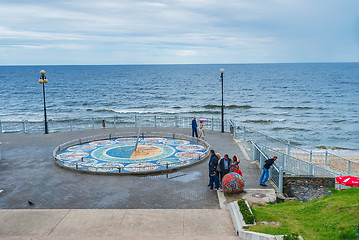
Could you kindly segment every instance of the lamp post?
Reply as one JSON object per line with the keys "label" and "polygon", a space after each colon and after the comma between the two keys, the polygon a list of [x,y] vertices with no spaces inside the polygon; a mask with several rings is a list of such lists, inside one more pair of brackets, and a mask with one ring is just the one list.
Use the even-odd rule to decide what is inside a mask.
{"label": "lamp post", "polygon": [[221,131],[223,134],[224,130],[224,112],[223,97],[223,76],[224,70],[222,67],[220,70],[221,76],[220,74],[221,78],[222,94],[222,99],[221,114]]}
{"label": "lamp post", "polygon": [[48,81],[48,80],[45,75],[45,71],[43,70],[40,71],[41,77],[40,75],[39,83],[42,84],[43,88],[43,97],[44,109],[44,113],[45,129],[45,134],[48,134],[48,129],[47,118],[46,109],[45,92],[45,83],[49,82]]}

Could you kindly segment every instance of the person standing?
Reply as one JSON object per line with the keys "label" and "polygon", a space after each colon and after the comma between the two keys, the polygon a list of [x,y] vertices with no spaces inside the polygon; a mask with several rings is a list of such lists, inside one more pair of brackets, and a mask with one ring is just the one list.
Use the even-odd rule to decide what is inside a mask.
{"label": "person standing", "polygon": [[204,138],[205,135],[203,121],[200,121],[199,128],[199,137],[197,138],[201,139],[202,138],[205,142],[205,136]]}
{"label": "person standing", "polygon": [[196,136],[198,139],[197,126],[196,117],[194,117],[192,121],[192,137]]}
{"label": "person standing", "polygon": [[239,169],[239,165],[237,165],[239,164],[235,165],[235,169],[232,171],[235,173],[237,173],[241,175],[242,176],[243,176],[241,170]]}
{"label": "person standing", "polygon": [[217,190],[221,190],[219,188],[219,179],[217,175],[218,158],[213,149],[211,149],[210,152],[211,158],[210,156],[209,165],[209,176],[210,180],[209,185],[211,190],[213,190],[213,183],[215,183],[215,186]]}
{"label": "person standing", "polygon": [[[219,179],[219,173],[221,170],[219,165],[218,163],[217,170],[217,175]],[[220,153],[216,153],[216,154],[218,158],[218,162],[221,158],[221,157]]]}
{"label": "person standing", "polygon": [[[210,156],[211,154],[208,166],[210,167],[212,163],[216,168],[216,172],[217,170],[219,157],[218,159],[218,152],[217,155],[213,149],[210,150]],[[209,174],[211,173],[209,170]]]}
{"label": "person standing", "polygon": [[224,158],[221,159],[219,164],[220,170],[221,168],[220,175],[220,182],[222,182],[223,177],[228,173],[230,172],[231,161],[232,161],[228,156],[228,154],[226,154],[225,153]]}
{"label": "person standing", "polygon": [[238,166],[240,162],[240,161],[237,155],[234,155],[232,159],[231,167],[230,168],[230,172],[233,172],[235,169],[237,164]]}
{"label": "person standing", "polygon": [[212,162],[209,167],[210,185],[209,183],[210,187],[210,190],[214,191],[213,186],[213,182],[215,185],[215,187],[217,191],[221,191],[221,190],[219,186],[219,178],[218,178],[216,169],[217,165],[214,165]]}
{"label": "person standing", "polygon": [[264,187],[268,186],[265,184],[269,177],[269,170],[272,165],[273,165],[275,160],[277,160],[277,156],[273,156],[273,158],[269,159],[266,160],[264,165],[263,168],[262,173],[260,179],[260,185],[262,186],[266,186]]}

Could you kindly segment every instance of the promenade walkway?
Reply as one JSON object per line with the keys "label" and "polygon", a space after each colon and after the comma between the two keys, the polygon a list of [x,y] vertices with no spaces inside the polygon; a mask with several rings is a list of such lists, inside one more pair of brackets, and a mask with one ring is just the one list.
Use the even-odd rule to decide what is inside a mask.
{"label": "promenade walkway", "polygon": [[[134,239],[144,236],[155,239],[163,236],[169,239],[192,239],[197,239],[220,236],[227,237],[234,236],[234,230],[228,211],[221,210],[216,192],[208,191],[208,160],[204,161],[185,169],[166,175],[138,176],[115,176],[88,174],[71,171],[55,166],[52,159],[52,151],[58,145],[67,141],[82,137],[117,132],[138,132],[137,128],[119,128],[115,129],[103,129],[45,134],[0,134],[2,157],[0,164],[0,203],[0,238],[9,239],[8,237],[26,237],[18,239],[65,239],[76,236],[86,239],[97,236],[116,237],[115,239],[125,239],[129,236]],[[258,182],[260,171],[257,165],[247,159],[246,153],[242,152],[239,144],[235,142],[230,134],[206,130],[206,140],[216,152],[220,152],[222,156],[226,153],[230,156],[238,155],[241,161],[240,166],[244,176],[246,189],[260,189]],[[141,131],[164,132],[190,134],[190,129],[170,128],[145,128]],[[29,206],[28,201],[35,202]]]}

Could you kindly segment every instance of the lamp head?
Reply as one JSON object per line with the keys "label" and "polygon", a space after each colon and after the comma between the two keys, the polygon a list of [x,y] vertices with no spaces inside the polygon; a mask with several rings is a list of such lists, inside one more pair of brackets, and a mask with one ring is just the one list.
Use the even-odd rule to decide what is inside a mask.
{"label": "lamp head", "polygon": [[41,75],[45,75],[45,70],[41,70],[40,73]]}
{"label": "lamp head", "polygon": [[222,73],[224,73],[224,69],[222,67],[220,70],[220,73],[224,74]]}

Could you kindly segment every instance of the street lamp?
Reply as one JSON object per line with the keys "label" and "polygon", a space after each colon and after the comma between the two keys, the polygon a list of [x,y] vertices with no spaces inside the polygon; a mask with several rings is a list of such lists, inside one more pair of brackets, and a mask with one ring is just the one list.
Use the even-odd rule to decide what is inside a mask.
{"label": "street lamp", "polygon": [[221,131],[223,134],[224,130],[224,112],[223,97],[223,77],[224,69],[222,68],[220,69],[221,77],[222,93],[222,99],[221,114],[221,121],[222,119],[221,127]]}
{"label": "street lamp", "polygon": [[41,77],[40,75],[39,83],[42,84],[43,88],[43,96],[44,108],[44,112],[45,128],[45,134],[48,134],[47,116],[46,112],[46,108],[45,93],[45,83],[49,82],[48,81],[48,80],[45,75],[45,71],[43,70],[40,71]]}

